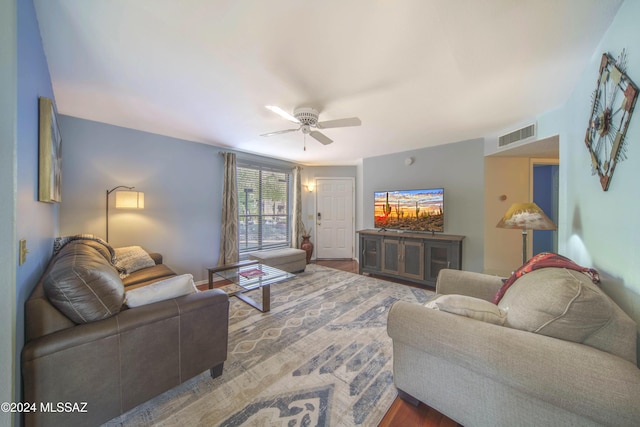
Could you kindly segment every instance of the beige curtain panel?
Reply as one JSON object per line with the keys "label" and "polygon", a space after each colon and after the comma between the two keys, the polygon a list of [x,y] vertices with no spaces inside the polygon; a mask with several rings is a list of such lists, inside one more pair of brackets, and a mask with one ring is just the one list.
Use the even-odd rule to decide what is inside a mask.
{"label": "beige curtain panel", "polygon": [[302,219],[301,183],[301,168],[297,165],[293,170],[293,191],[294,195],[293,200],[293,216],[291,224],[292,232],[291,237],[292,235],[291,248],[300,248],[301,241],[301,237],[304,233],[304,225]]}
{"label": "beige curtain panel", "polygon": [[224,173],[222,215],[220,250],[218,265],[224,265],[238,262],[239,258],[238,225],[238,206],[237,189],[236,166],[236,157],[235,153],[221,153],[224,157]]}

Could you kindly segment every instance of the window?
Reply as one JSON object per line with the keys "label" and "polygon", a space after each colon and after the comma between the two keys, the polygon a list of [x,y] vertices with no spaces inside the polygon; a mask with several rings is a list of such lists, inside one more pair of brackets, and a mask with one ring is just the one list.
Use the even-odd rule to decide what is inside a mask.
{"label": "window", "polygon": [[270,248],[290,246],[290,171],[274,169],[273,167],[239,163],[237,167],[238,205],[239,253]]}

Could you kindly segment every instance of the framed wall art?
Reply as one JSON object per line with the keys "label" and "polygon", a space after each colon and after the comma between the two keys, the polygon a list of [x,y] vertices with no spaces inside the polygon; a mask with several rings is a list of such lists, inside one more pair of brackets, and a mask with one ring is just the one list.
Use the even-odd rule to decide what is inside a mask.
{"label": "framed wall art", "polygon": [[603,191],[607,191],[617,164],[626,158],[626,143],[625,136],[638,95],[638,88],[625,73],[626,63],[625,51],[623,50],[616,62],[607,52],[602,57],[597,84],[594,92],[591,113],[585,139],[585,143],[590,153],[592,165],[592,174],[598,174]]}
{"label": "framed wall art", "polygon": [[51,203],[56,202],[61,202],[62,156],[61,149],[62,142],[57,119],[53,103],[51,99],[44,97],[39,97],[39,187],[38,192],[39,196],[38,201]]}

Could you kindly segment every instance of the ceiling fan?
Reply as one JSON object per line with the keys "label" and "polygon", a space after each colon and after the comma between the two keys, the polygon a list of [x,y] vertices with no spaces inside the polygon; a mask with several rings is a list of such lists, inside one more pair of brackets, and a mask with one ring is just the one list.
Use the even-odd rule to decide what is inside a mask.
{"label": "ceiling fan", "polygon": [[355,117],[318,122],[319,112],[313,108],[305,107],[296,108],[292,115],[276,106],[266,106],[266,108],[274,112],[284,118],[300,125],[296,128],[288,129],[263,134],[260,136],[270,136],[298,131],[302,131],[305,136],[309,135],[326,146],[334,141],[316,129],[324,129],[341,127],[360,126],[362,121],[359,118]]}

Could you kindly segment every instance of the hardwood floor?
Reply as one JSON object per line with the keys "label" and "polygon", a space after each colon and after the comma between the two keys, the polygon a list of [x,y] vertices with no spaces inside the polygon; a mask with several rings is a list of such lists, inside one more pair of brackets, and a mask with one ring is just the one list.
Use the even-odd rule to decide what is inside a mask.
{"label": "hardwood floor", "polygon": [[353,273],[358,274],[358,263],[354,260],[345,259],[347,260],[316,260],[311,262],[313,263],[336,269]]}
{"label": "hardwood floor", "polygon": [[417,407],[397,397],[394,401],[382,420],[377,427],[404,427],[408,426],[423,427],[463,427],[454,421],[426,405],[421,402]]}
{"label": "hardwood floor", "polygon": [[[378,427],[405,427],[409,426],[430,427],[463,427],[437,411],[422,403],[417,406],[410,404],[397,396],[392,405],[380,423]],[[353,260],[318,260],[313,263],[333,268],[358,274],[358,263]]]}

